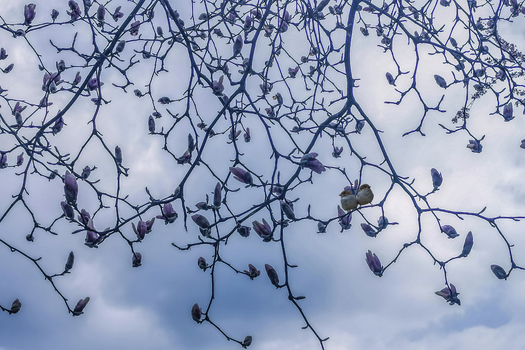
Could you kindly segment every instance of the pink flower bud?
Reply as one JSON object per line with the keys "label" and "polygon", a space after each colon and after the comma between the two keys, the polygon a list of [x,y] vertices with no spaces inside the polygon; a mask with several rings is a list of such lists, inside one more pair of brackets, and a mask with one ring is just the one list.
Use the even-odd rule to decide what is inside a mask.
{"label": "pink flower bud", "polygon": [[230,171],[233,175],[235,179],[239,181],[249,185],[253,185],[253,181],[252,177],[250,173],[240,168],[230,167],[229,169]]}
{"label": "pink flower bud", "polygon": [[191,217],[192,219],[200,228],[207,229],[210,227],[210,224],[207,218],[202,215],[198,214],[196,214]]}
{"label": "pink flower bud", "polygon": [[19,299],[17,298],[12,304],[11,309],[6,311],[10,312],[8,313],[10,314],[14,314],[18,313],[21,308],[22,305]]}
{"label": "pink flower bud", "polygon": [[206,262],[205,258],[201,257],[199,257],[198,262],[198,267],[204,271],[206,271],[207,267],[208,267]]}
{"label": "pink flower bud", "polygon": [[376,275],[380,277],[382,276],[383,270],[381,263],[377,255],[368,250],[366,254],[366,259],[367,264],[372,272]]}
{"label": "pink flower bud", "polygon": [[73,311],[73,316],[78,316],[82,314],[85,307],[88,303],[90,301],[90,297],[86,297],[85,299],[80,299],[77,303]]}
{"label": "pink flower bud", "polygon": [[250,278],[252,280],[260,275],[260,271],[255,268],[252,264],[249,264],[249,270],[244,270],[244,273],[248,275]]}
{"label": "pink flower bud", "polygon": [[456,233],[458,232],[450,225],[443,225],[442,228],[442,233],[443,231],[446,235],[447,233],[448,238],[452,239],[460,235]]}
{"label": "pink flower bud", "polygon": [[265,264],[265,268],[268,276],[272,284],[277,288],[279,288],[279,278],[277,273],[274,268],[270,265],[269,264]]}
{"label": "pink flower bud", "polygon": [[473,244],[473,236],[471,231],[469,231],[465,240],[463,248],[462,253],[461,255],[465,257],[469,254],[472,248]]}
{"label": "pink flower bud", "polygon": [[198,322],[196,323],[200,323],[203,321],[200,321],[200,320],[202,316],[202,310],[197,303],[195,303],[192,308],[191,313],[191,315],[194,321]]}
{"label": "pink flower bud", "polygon": [[67,261],[65,265],[65,269],[64,272],[67,272],[72,269],[72,268],[74,264],[74,255],[73,251],[71,251],[68,256],[68,257]]}
{"label": "pink flower bud", "polygon": [[503,268],[501,266],[497,265],[493,264],[495,265],[491,265],[491,269],[495,276],[499,279],[507,279],[507,274]]}
{"label": "pink flower bud", "polygon": [[66,202],[67,201],[62,201],[61,204],[62,209],[65,216],[70,219],[73,220],[74,218],[74,211],[73,207]]}
{"label": "pink flower bud", "polygon": [[158,219],[164,219],[166,224],[172,223],[177,219],[178,215],[173,208],[172,204],[171,203],[167,203],[163,206],[162,211],[162,215],[157,216]]}
{"label": "pink flower bud", "polygon": [[457,296],[460,294],[456,292],[456,289],[454,285],[450,283],[450,287],[451,288],[447,287],[444,288],[440,291],[435,292],[435,294],[442,297],[452,305],[456,304],[460,305],[461,303]]}
{"label": "pink flower bud", "polygon": [[142,257],[140,253],[139,252],[135,252],[132,257],[132,267],[137,267],[141,266],[141,261]]}
{"label": "pink flower bud", "polygon": [[263,240],[264,242],[268,242],[271,241],[273,234],[272,230],[270,226],[266,221],[265,219],[262,220],[262,224],[257,221],[253,221],[252,224],[255,231]]}
{"label": "pink flower bud", "polygon": [[234,57],[240,54],[243,46],[243,40],[240,34],[236,39],[233,46],[233,55]]}
{"label": "pink flower bud", "polygon": [[33,19],[35,18],[36,14],[35,10],[36,6],[35,4],[28,4],[30,5],[25,5],[24,12],[24,16],[25,20],[24,24],[26,25],[30,25]]}
{"label": "pink flower bud", "polygon": [[64,177],[64,190],[67,203],[74,204],[76,203],[76,201],[78,193],[78,185],[75,176],[68,172],[67,170],[66,173]]}
{"label": "pink flower bud", "polygon": [[247,237],[251,234],[250,233],[251,228],[247,226],[241,226],[237,228],[237,231],[241,236],[246,238]]}

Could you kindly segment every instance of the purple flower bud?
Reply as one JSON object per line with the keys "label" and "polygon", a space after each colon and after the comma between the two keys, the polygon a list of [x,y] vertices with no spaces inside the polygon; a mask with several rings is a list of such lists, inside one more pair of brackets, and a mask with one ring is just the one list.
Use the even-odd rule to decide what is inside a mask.
{"label": "purple flower bud", "polygon": [[249,270],[244,270],[244,273],[247,274],[250,278],[252,280],[260,275],[260,271],[255,268],[252,264],[249,264]]}
{"label": "purple flower bud", "polygon": [[202,310],[197,303],[195,303],[192,308],[191,313],[191,315],[194,321],[198,322],[196,323],[201,323],[200,318],[201,320],[202,314]]}
{"label": "purple flower bud", "polygon": [[250,16],[247,16],[244,23],[244,28],[245,30],[249,30],[251,28],[252,24],[252,20]]}
{"label": "purple flower bud", "polygon": [[272,97],[274,98],[272,99],[277,100],[278,104],[281,105],[283,104],[283,98],[281,94],[279,93],[278,93]]}
{"label": "purple flower bud", "polygon": [[472,149],[470,150],[474,153],[481,153],[482,149],[482,145],[481,145],[480,141],[476,140],[469,140],[469,145],[468,143],[467,148]]}
{"label": "purple flower bud", "polygon": [[21,166],[23,164],[24,160],[23,153],[21,153],[21,154],[17,156],[17,166]]}
{"label": "purple flower bud", "polygon": [[281,209],[282,209],[287,218],[291,220],[295,220],[295,216],[293,208],[293,203],[286,200],[280,200]]}
{"label": "purple flower bud", "polygon": [[300,164],[302,167],[306,167],[319,174],[326,170],[322,163],[318,160],[315,158],[319,155],[313,151],[312,153],[306,154],[301,158]]}
{"label": "purple flower bud", "polygon": [[237,232],[243,237],[247,238],[250,234],[251,227],[245,226],[241,226],[237,228]]}
{"label": "purple flower bud", "polygon": [[383,270],[381,263],[377,255],[368,250],[368,251],[365,256],[366,256],[365,262],[366,261],[371,271],[376,275],[380,277],[382,276]]}
{"label": "purple flower bud", "polygon": [[63,117],[60,115],[58,119],[56,119],[55,123],[52,129],[53,136],[54,135],[55,135],[62,130],[62,129],[64,125]]}
{"label": "purple flower bud", "polygon": [[363,223],[362,222],[361,227],[367,236],[372,237],[376,237],[377,235],[377,233],[370,225]]}
{"label": "purple flower bud", "polygon": [[6,67],[3,71],[3,73],[7,74],[7,73],[11,72],[14,67],[14,64],[12,63]]}
{"label": "purple flower bud", "polygon": [[246,131],[243,136],[244,136],[244,141],[248,143],[251,139],[250,130],[249,128],[246,128]]}
{"label": "purple flower bud", "polygon": [[68,203],[73,204],[75,203],[77,198],[78,192],[78,185],[75,176],[68,172],[67,170],[64,177],[64,189],[66,200]]}
{"label": "purple flower bud", "polygon": [[351,223],[352,217],[351,212],[347,213],[341,209],[341,208],[338,204],[338,216],[342,218],[339,219],[339,223],[342,229],[343,230],[347,230],[351,228]]}
{"label": "purple flower bud", "polygon": [[99,82],[97,78],[92,78],[88,81],[87,86],[90,91],[92,91],[98,88],[100,86],[98,85],[102,86],[102,84],[99,84]]}
{"label": "purple flower bud", "polygon": [[318,233],[326,233],[326,224],[322,223],[323,222],[318,222]]}
{"label": "purple flower bud", "polygon": [[73,268],[74,262],[74,255],[73,251],[71,251],[68,256],[68,257],[67,261],[65,265],[65,269],[64,272],[67,272]]}
{"label": "purple flower bud", "polygon": [[388,220],[385,216],[381,216],[378,220],[378,227],[380,230],[385,229],[388,225],[389,221]]}
{"label": "purple flower bud", "polygon": [[456,292],[456,289],[454,285],[450,283],[450,287],[451,288],[447,287],[444,288],[440,291],[435,292],[435,294],[444,298],[451,305],[457,304],[460,305],[460,301],[457,296],[460,294]]}
{"label": "purple flower bud", "polygon": [[142,258],[141,253],[135,251],[132,257],[132,267],[137,267],[141,266],[141,260]]}
{"label": "purple flower bud", "polygon": [[280,34],[281,33],[283,33],[287,31],[289,27],[289,23],[291,19],[291,17],[287,10],[285,12],[282,19],[279,20],[279,26],[278,26]]}
{"label": "purple flower bud", "polygon": [[5,60],[8,56],[8,54],[7,54],[5,49],[3,48],[4,47],[0,48],[0,60]]}
{"label": "purple flower bud", "polygon": [[510,120],[514,119],[513,112],[513,107],[512,103],[509,102],[508,104],[504,106],[503,111],[503,115],[505,122],[512,121]]}
{"label": "purple flower bud", "polygon": [[51,13],[51,17],[53,21],[55,21],[59,14],[59,13],[60,12],[55,9],[53,9]]}
{"label": "purple flower bud", "polygon": [[270,265],[269,264],[265,264],[265,268],[268,276],[272,284],[277,288],[279,288],[279,278],[277,273],[274,268]]}
{"label": "purple flower bud", "polygon": [[288,72],[290,77],[293,78],[295,78],[299,70],[299,66],[295,67],[297,68],[288,68]]}
{"label": "purple flower bud", "polygon": [[116,50],[117,53],[119,53],[123,52],[124,48],[125,48],[126,42],[125,40],[121,40],[117,45],[115,50]]}
{"label": "purple flower bud", "polygon": [[505,279],[506,281],[507,275],[507,274],[503,268],[501,266],[497,265],[493,264],[495,265],[491,265],[491,269],[495,276],[499,279]]}
{"label": "purple flower bud", "polygon": [[334,149],[332,153],[332,155],[334,158],[338,158],[340,157],[343,150],[343,147],[336,147],[338,146],[334,147]]}
{"label": "purple flower bud", "polygon": [[104,6],[101,4],[100,4],[97,10],[97,20],[102,23],[104,22],[105,16],[105,11],[106,13]]}
{"label": "purple flower bud", "polygon": [[8,166],[7,161],[7,155],[3,153],[1,154],[0,155],[0,169],[2,168],[6,168]]}
{"label": "purple flower bud", "polygon": [[81,72],[77,72],[75,76],[75,78],[73,82],[74,87],[75,86],[80,83],[81,79],[82,79],[80,73]]}
{"label": "purple flower bud", "polygon": [[233,55],[234,57],[240,54],[243,46],[243,40],[240,34],[236,39],[233,46]]}
{"label": "purple flower bud", "polygon": [[120,17],[121,19],[124,15],[121,11],[120,13],[121,6],[118,6],[115,10],[114,14],[112,16],[115,22],[117,22]]}
{"label": "purple flower bud", "polygon": [[207,267],[208,267],[206,262],[205,258],[201,257],[199,257],[198,262],[198,267],[204,271],[206,271]]}
{"label": "purple flower bud", "polygon": [[150,233],[152,231],[152,227],[155,221],[155,218],[153,218],[150,220],[145,221],[146,227],[146,233]]}
{"label": "purple flower bud", "polygon": [[395,81],[394,78],[391,73],[387,72],[386,74],[386,78],[389,84],[391,85],[395,85]]}
{"label": "purple flower bud", "polygon": [[155,121],[153,117],[153,116],[150,115],[148,120],[148,124],[149,132],[152,134],[156,133],[155,132]]}
{"label": "purple flower bud", "polygon": [[365,121],[363,120],[357,120],[356,122],[355,131],[360,134],[365,125]]}
{"label": "purple flower bud", "polygon": [[133,23],[132,22],[130,29],[130,34],[133,36],[137,36],[139,32],[140,24],[140,23],[141,22],[137,21]]}
{"label": "purple flower bud", "polygon": [[83,312],[83,310],[90,300],[90,297],[86,297],[85,299],[80,299],[77,303],[73,311],[73,316],[78,316],[82,314]]}
{"label": "purple flower bud", "polygon": [[139,221],[136,227],[135,227],[134,223],[132,223],[132,227],[139,240],[143,240],[147,231],[147,229],[146,222],[139,220]]}
{"label": "purple flower bud", "polygon": [[218,208],[221,204],[221,186],[220,182],[218,182],[215,188],[214,193],[214,198],[213,205]]}
{"label": "purple flower bud", "polygon": [[90,219],[90,215],[84,208],[83,210],[82,208],[81,213],[78,217],[78,222],[79,220],[82,224],[87,225],[89,223]]}
{"label": "purple flower bud", "polygon": [[442,88],[446,88],[447,84],[444,78],[438,75],[434,75],[434,78],[437,84]]}
{"label": "purple flower bud", "polygon": [[212,81],[212,90],[214,94],[218,96],[222,95],[224,88],[223,82],[224,76],[221,76],[218,81]]}
{"label": "purple flower bud", "polygon": [[229,169],[230,171],[233,175],[235,179],[241,182],[249,185],[253,185],[253,181],[252,177],[250,173],[240,168],[230,167]]}
{"label": "purple flower bud", "polygon": [[11,314],[16,314],[20,310],[22,305],[19,299],[17,298],[12,304],[11,309],[6,311],[10,312],[8,313]]}
{"label": "purple flower bud", "polygon": [[88,178],[91,172],[91,168],[88,166],[86,166],[83,170],[82,175],[81,173],[81,178],[84,180]]}
{"label": "purple flower bud", "polygon": [[520,148],[525,149],[525,139],[524,139],[521,141]]}
{"label": "purple flower bud", "polygon": [[66,68],[64,60],[59,60],[61,61],[56,62],[56,65],[58,73],[59,73],[63,72]]}
{"label": "purple flower bud", "polygon": [[448,7],[450,4],[450,0],[446,1],[448,0],[440,0],[440,5],[444,7]]}
{"label": "purple flower bud", "polygon": [[241,345],[242,345],[243,348],[246,348],[251,345],[252,341],[252,336],[249,336],[249,335],[245,337]]}
{"label": "purple flower bud", "polygon": [[502,81],[505,80],[505,72],[503,70],[499,70],[496,75],[496,79],[497,78]]}
{"label": "purple flower bud", "polygon": [[71,11],[66,11],[69,16],[70,16],[72,21],[74,21],[81,17],[81,11],[79,5],[73,0],[69,0],[68,5]]}
{"label": "purple flower bud", "polygon": [[118,165],[121,165],[122,163],[122,152],[120,147],[118,146],[116,146],[115,149],[115,158]]}
{"label": "purple flower bud", "polygon": [[438,189],[442,182],[443,181],[442,174],[438,172],[435,168],[432,168],[431,171],[431,176],[433,184],[434,190]]}
{"label": "purple flower bud", "polygon": [[162,215],[157,216],[158,219],[164,219],[166,224],[172,223],[177,219],[178,215],[173,208],[172,204],[171,203],[167,203],[163,206],[162,211]]}
{"label": "purple flower bud", "polygon": [[456,231],[452,226],[448,225],[443,225],[442,228],[442,233],[443,231],[446,235],[447,233],[448,238],[452,239],[460,235],[456,233]]}
{"label": "purple flower bud", "polygon": [[97,247],[97,243],[99,238],[99,234],[95,231],[94,226],[92,219],[89,219],[88,223],[87,224],[88,229],[87,229],[85,241],[85,245],[92,248]]}
{"label": "purple flower bud", "polygon": [[191,217],[194,222],[201,228],[206,229],[210,227],[210,224],[207,218],[202,215],[198,214],[196,214]]}
{"label": "purple flower bud", "polygon": [[252,224],[255,231],[262,239],[263,237],[263,241],[267,242],[271,241],[273,234],[272,230],[270,226],[266,221],[264,218],[262,224],[257,221],[253,221]]}
{"label": "purple flower bud", "polygon": [[465,240],[461,256],[467,257],[471,250],[473,245],[473,236],[471,231],[469,231]]}
{"label": "purple flower bud", "polygon": [[36,6],[35,4],[28,4],[30,5],[25,5],[24,10],[24,16],[25,20],[24,24],[26,25],[30,25],[33,19],[35,18],[36,14],[35,10]]}
{"label": "purple flower bud", "polygon": [[74,211],[73,207],[66,202],[67,201],[62,201],[61,204],[62,209],[65,216],[70,219],[74,219]]}
{"label": "purple flower bud", "polygon": [[236,16],[235,11],[233,11],[229,13],[227,20],[231,23],[233,24],[235,22],[236,18]]}
{"label": "purple flower bud", "polygon": [[164,105],[167,104],[171,103],[172,101],[169,97],[163,96],[165,97],[161,97],[158,101],[160,103]]}

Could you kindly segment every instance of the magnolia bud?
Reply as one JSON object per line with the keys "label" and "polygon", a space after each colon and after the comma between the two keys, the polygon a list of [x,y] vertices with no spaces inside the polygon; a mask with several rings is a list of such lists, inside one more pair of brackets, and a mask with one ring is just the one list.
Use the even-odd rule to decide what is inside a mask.
{"label": "magnolia bud", "polygon": [[10,312],[8,313],[11,314],[16,314],[20,310],[22,305],[19,299],[17,298],[12,304],[11,309],[6,311]]}
{"label": "magnolia bud", "polygon": [[140,253],[139,252],[135,252],[132,257],[132,267],[137,267],[141,266],[141,261],[142,257]]}
{"label": "magnolia bud", "polygon": [[80,299],[77,303],[73,311],[73,316],[78,316],[82,314],[83,312],[83,310],[88,303],[90,299],[90,297],[86,297],[85,299]]}
{"label": "magnolia bud", "polygon": [[271,265],[267,264],[265,264],[265,268],[268,276],[272,284],[277,288],[279,288],[279,278],[276,271],[274,269]]}
{"label": "magnolia bud", "polygon": [[463,248],[462,253],[461,255],[465,257],[469,254],[472,248],[473,244],[473,236],[471,231],[469,231],[465,240]]}
{"label": "magnolia bud", "polygon": [[202,310],[197,303],[195,303],[192,308],[191,313],[193,320],[197,322],[197,323],[201,323],[200,318],[201,320],[202,314]]}
{"label": "magnolia bud", "polygon": [[67,261],[65,265],[65,269],[64,272],[67,272],[72,269],[74,262],[74,254],[72,250],[69,254]]}

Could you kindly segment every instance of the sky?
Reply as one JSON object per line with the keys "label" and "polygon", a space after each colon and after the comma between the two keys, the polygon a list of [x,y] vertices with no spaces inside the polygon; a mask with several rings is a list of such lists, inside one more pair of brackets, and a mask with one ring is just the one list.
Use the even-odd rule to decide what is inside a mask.
{"label": "sky", "polygon": [[[384,262],[390,262],[404,245],[417,235],[417,216],[409,198],[397,188],[390,194],[384,208],[389,221],[394,223],[372,240],[359,228],[364,219],[355,213],[350,230],[342,232],[334,221],[325,234],[318,234],[315,222],[293,222],[286,231],[285,241],[289,262],[299,267],[289,271],[293,293],[307,297],[299,303],[320,337],[329,337],[325,349],[521,349],[525,341],[524,275],[515,269],[507,281],[498,280],[489,269],[492,263],[511,268],[504,240],[483,220],[441,215],[442,223],[453,225],[461,236],[448,240],[429,215],[422,220],[425,242],[442,261],[460,254],[467,232],[472,231],[475,245],[467,259],[459,259],[447,265],[448,278],[460,292],[461,306],[448,304],[433,292],[444,288],[443,273],[419,246],[408,250],[378,279],[365,263],[365,252],[370,249]],[[178,251],[171,243],[184,244],[194,241],[199,231],[190,219],[184,231],[180,201],[174,203],[180,219],[168,226],[157,220],[153,231],[136,248],[143,254],[143,266],[132,269],[128,243],[114,235],[94,250],[84,246],[84,233],[70,234],[77,226],[62,220],[56,224],[57,237],[38,230],[31,244],[24,239],[33,225],[27,211],[19,204],[0,224],[0,237],[34,257],[42,256],[41,265],[47,270],[60,273],[71,249],[75,252],[75,265],[68,276],[53,279],[73,307],[77,300],[88,296],[92,298],[81,317],[71,317],[63,301],[30,261],[2,246],[0,250],[0,304],[6,308],[18,297],[23,307],[17,315],[0,314],[0,350],[39,349],[73,348],[78,349],[238,349],[240,345],[229,342],[210,323],[196,324],[189,313],[193,304],[207,305],[210,294],[210,274],[199,269],[196,260],[201,256],[212,261],[210,247],[196,247],[188,251]],[[383,103],[399,96],[385,78],[386,71],[394,72],[396,67],[374,42],[356,33],[351,64],[358,82],[355,96],[378,130],[398,174],[415,180],[414,187],[423,194],[432,190],[430,168],[439,169],[444,179],[440,189],[428,199],[435,207],[476,212],[486,207],[485,216],[517,216],[525,214],[524,150],[519,147],[525,127],[521,109],[515,108],[516,119],[505,124],[500,116],[491,115],[495,101],[489,96],[474,105],[469,123],[477,137],[485,135],[483,153],[474,154],[465,147],[470,137],[463,132],[447,136],[438,123],[448,124],[461,104],[461,87],[451,86],[442,105],[443,113],[430,113],[424,125],[425,137],[415,134],[402,138],[402,134],[419,124],[422,107],[412,94],[399,106]],[[239,340],[250,334],[254,340],[249,349],[319,349],[319,344],[312,332],[300,328],[305,326],[296,308],[288,301],[286,290],[272,287],[264,270],[264,264],[272,265],[282,279],[284,273],[280,246],[275,243],[263,243],[253,231],[248,239],[235,235],[222,249],[221,257],[241,270],[252,264],[261,270],[261,276],[252,281],[221,265],[217,266],[215,300],[209,316],[228,334]],[[122,180],[122,190],[133,203],[147,202],[146,186],[155,198],[172,194],[188,167],[178,166],[163,150],[163,139],[147,133],[147,120],[152,104],[133,97],[132,90],[148,82],[148,62],[133,70],[135,86],[126,94],[110,84],[123,81],[116,73],[103,71],[104,93],[113,102],[103,108],[97,124],[111,150],[118,144],[123,150],[125,166],[130,168],[130,176]],[[0,77],[0,86],[9,88],[9,98],[40,100],[42,77],[36,56],[21,38],[15,39],[2,30],[0,42],[10,55],[1,67],[15,61],[15,71]],[[296,215],[305,216],[309,205],[317,218],[334,218],[342,189],[348,184],[338,171],[331,169],[320,175],[313,173],[312,184],[292,192]],[[32,176],[28,182],[28,202],[41,224],[48,225],[61,214],[63,183]],[[67,127],[52,140],[75,155],[89,135],[94,103],[80,99],[67,114]],[[153,87],[156,96],[183,94],[189,74],[184,50],[175,50],[166,65],[170,73],[159,76]],[[46,36],[27,35],[47,66],[53,67],[58,57],[75,62],[72,54],[58,55],[47,39],[66,46],[80,27],[63,26],[47,30]],[[114,165],[99,142],[91,142],[76,166],[97,165],[92,177],[100,180],[100,189],[115,191]],[[451,72],[437,57],[421,57],[418,80],[425,98],[436,103],[444,92],[435,85],[433,74],[452,80]],[[241,144],[245,162],[256,169],[271,169],[269,148],[259,124],[247,122],[252,132],[252,142]],[[224,146],[228,133],[211,139],[203,157],[223,179],[234,154]],[[345,168],[351,178],[359,176],[358,164],[346,146],[342,158],[333,158],[327,136],[313,149],[326,166]],[[187,184],[187,206],[193,207],[213,192],[216,182],[206,170],[198,169]],[[22,181],[17,168],[0,169],[0,213],[4,213]],[[515,263],[523,265],[523,222],[502,221],[498,222],[513,247]],[[229,193],[232,208],[243,208],[262,197],[257,190],[230,179],[229,185],[241,191]],[[355,149],[377,163],[381,161],[369,126],[351,138]],[[201,116],[211,121],[221,106],[206,90],[197,91]],[[390,183],[381,173],[366,168],[363,175],[378,198],[382,198]],[[61,9],[59,19],[66,20],[65,1],[34,1],[37,5],[36,22],[46,19],[53,5]],[[22,21],[23,2],[14,0],[0,9],[0,16],[8,22]],[[79,204],[93,214],[98,201],[86,183],[79,181]],[[178,157],[185,151],[188,129],[183,127],[168,140],[170,148]],[[500,28],[510,42],[523,43],[523,31],[511,29],[524,24],[521,16],[512,25]],[[403,70],[412,69],[414,59],[408,45],[400,43],[398,53]],[[115,223],[114,211],[108,210],[97,215],[96,228],[101,229]],[[54,114],[69,101],[70,93],[54,95]],[[287,39],[293,50],[304,50],[303,43],[290,35]],[[380,208],[370,208],[365,214],[371,222],[381,215]],[[90,47],[89,35],[79,35],[78,49]],[[13,140],[0,134],[0,150],[11,147]],[[177,2],[171,2],[184,19],[189,17],[189,11]],[[2,98],[0,111],[4,117],[12,117],[8,106]],[[398,89],[411,84],[407,74],[396,82]],[[167,114],[156,124],[158,129],[171,125]],[[278,147],[289,148],[285,137],[275,137]],[[133,232],[129,225],[122,231],[131,238]],[[283,176],[295,169],[283,166]],[[76,68],[63,73],[71,79]],[[307,178],[309,171],[302,169],[301,178]],[[252,219],[261,220],[265,215],[257,214]],[[123,13],[131,7],[123,4]]]}

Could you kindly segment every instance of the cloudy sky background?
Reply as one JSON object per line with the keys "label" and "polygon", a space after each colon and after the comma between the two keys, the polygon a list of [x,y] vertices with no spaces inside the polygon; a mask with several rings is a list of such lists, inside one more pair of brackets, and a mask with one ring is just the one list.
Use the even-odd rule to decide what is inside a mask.
{"label": "cloudy sky background", "polygon": [[[506,271],[511,267],[504,242],[486,222],[469,218],[461,221],[452,216],[440,215],[443,223],[453,225],[461,236],[449,241],[428,214],[423,220],[424,240],[440,260],[460,254],[467,231],[474,233],[474,247],[469,257],[447,264],[448,278],[459,290],[462,306],[450,306],[433,292],[445,287],[442,272],[419,246],[411,248],[380,279],[373,275],[363,259],[368,248],[377,254],[384,264],[392,260],[405,242],[413,240],[417,233],[416,213],[408,197],[396,188],[385,205],[385,216],[400,225],[390,226],[375,239],[368,238],[360,229],[361,217],[355,214],[352,229],[341,234],[335,221],[322,236],[313,222],[292,223],[285,236],[288,260],[300,267],[289,272],[292,291],[307,298],[299,303],[321,337],[330,337],[326,349],[520,349],[524,343],[525,307],[523,274],[515,270],[508,281],[500,281],[491,273],[490,264],[500,264]],[[170,244],[194,242],[198,230],[190,219],[186,233],[180,219],[168,227],[157,221],[151,234],[135,248],[143,254],[143,267],[131,269],[131,254],[126,242],[114,236],[95,250],[84,246],[84,234],[70,235],[75,226],[62,220],[56,227],[59,237],[37,231],[33,244],[24,240],[31,227],[28,214],[19,204],[0,225],[2,238],[33,256],[43,256],[42,265],[50,273],[61,273],[69,251],[73,250],[77,258],[71,274],[54,280],[73,306],[78,298],[92,297],[82,317],[71,317],[60,298],[31,262],[0,247],[0,304],[7,307],[17,297],[24,304],[17,315],[0,314],[0,350],[39,349],[73,348],[78,349],[238,349],[208,323],[198,324],[191,319],[190,308],[196,302],[204,308],[210,297],[210,277],[196,266],[200,255],[211,261],[212,249],[203,246],[181,253]],[[421,194],[431,190],[430,168],[437,168],[445,178],[440,190],[429,198],[434,207],[477,212],[487,205],[486,216],[525,214],[524,151],[519,146],[525,123],[517,107],[514,121],[505,124],[500,116],[490,116],[495,100],[488,96],[472,108],[470,124],[476,136],[486,135],[482,154],[473,154],[465,147],[470,137],[462,132],[447,136],[437,123],[448,124],[461,104],[461,87],[451,87],[442,107],[447,113],[430,113],[424,126],[425,138],[415,134],[404,138],[400,135],[418,125],[422,107],[411,97],[398,107],[382,103],[399,97],[385,79],[385,72],[396,68],[378,48],[375,39],[366,40],[357,32],[353,54],[353,69],[358,81],[357,98],[377,128],[383,130],[382,139],[398,173],[416,180],[414,186]],[[277,243],[263,244],[255,233],[245,240],[236,234],[222,250],[222,257],[241,270],[251,263],[261,270],[261,276],[252,281],[219,264],[216,273],[216,298],[210,316],[230,336],[240,340],[249,334],[255,339],[250,349],[313,349],[320,348],[312,332],[300,328],[305,325],[283,289],[275,290],[264,272],[264,263],[270,263],[284,280],[280,248]],[[147,118],[151,111],[150,103],[110,86],[119,76],[107,71],[103,91],[112,102],[103,108],[97,122],[110,149],[119,144],[123,150],[125,166],[130,168],[130,177],[123,180],[123,193],[129,194],[131,202],[144,203],[148,198],[143,188],[147,186],[155,198],[171,194],[188,167],[174,165],[162,148],[164,140],[147,134]],[[13,73],[0,76],[0,87],[9,88],[9,97],[40,100],[42,77],[35,54],[19,39],[1,31],[0,41],[10,56],[1,64],[16,63]],[[335,217],[340,192],[347,182],[336,170],[313,176],[314,183],[291,193],[291,199],[300,198],[294,209],[297,215],[304,216],[310,203],[313,215],[324,219]],[[63,197],[63,183],[32,176],[28,182],[29,201],[40,223],[47,225],[62,213],[59,204]],[[65,128],[53,141],[75,154],[91,131],[85,123],[92,117],[93,102],[80,100],[67,114]],[[153,89],[157,96],[181,96],[188,73],[184,50],[175,50],[167,63],[170,74],[160,76]],[[91,177],[102,179],[100,189],[115,190],[114,165],[99,143],[92,142],[77,164],[79,173],[85,165],[98,165]],[[433,74],[453,79],[447,67],[441,65],[441,59],[422,57],[418,82],[428,101],[438,101],[443,91],[435,86]],[[59,57],[67,61],[68,53],[58,56],[47,40],[52,36],[58,45],[68,46],[75,32],[68,26],[46,31],[46,37],[27,36],[50,68]],[[246,163],[258,169],[272,169],[264,134],[252,123],[252,143],[240,143]],[[324,165],[345,167],[352,178],[358,177],[358,163],[350,157],[347,146],[341,159],[332,158],[329,139],[324,137],[314,149]],[[212,193],[216,182],[204,169],[196,172],[188,184],[187,203],[192,206]],[[204,156],[224,178],[233,155],[229,147],[219,152],[228,134],[211,139]],[[20,189],[21,178],[13,175],[21,168],[0,170],[0,213],[4,212],[12,196]],[[516,264],[523,265],[523,222],[499,222],[513,248]],[[352,135],[353,146],[370,160],[381,161],[368,126],[361,135]],[[236,208],[246,207],[246,201],[259,200],[260,192],[230,181],[230,186],[243,189],[230,195],[229,204]],[[377,171],[366,169],[363,178],[381,199],[390,181]],[[53,4],[61,13],[58,20],[66,20],[65,1],[38,1],[36,22],[47,20]],[[9,22],[22,21],[23,2],[3,3],[0,15]],[[95,195],[80,181],[79,204],[93,214],[97,204]],[[209,114],[210,121],[221,106],[204,89],[201,115]],[[171,149],[177,156],[185,152],[187,129],[169,139]],[[94,224],[100,230],[115,223],[114,211],[101,212]],[[524,43],[522,31],[501,28],[509,42]],[[55,112],[69,101],[70,93],[53,95]],[[407,70],[413,66],[413,53],[400,47],[399,52]],[[149,78],[137,68],[134,82],[139,89]],[[371,222],[377,220],[381,211],[375,207],[364,212]],[[0,149],[11,147],[12,141],[0,134]],[[78,38],[79,48],[89,46],[89,36]],[[10,118],[10,108],[2,101],[1,114]],[[157,129],[170,125],[167,116],[158,121]],[[402,88],[411,82],[403,77],[396,83]],[[523,17],[518,17],[513,25],[523,27]],[[182,5],[172,2],[186,20]],[[289,39],[299,51],[302,42]],[[65,72],[73,77],[77,68]],[[132,238],[131,226],[124,232]],[[174,207],[181,214],[180,201]],[[287,141],[279,139],[284,150]]]}

